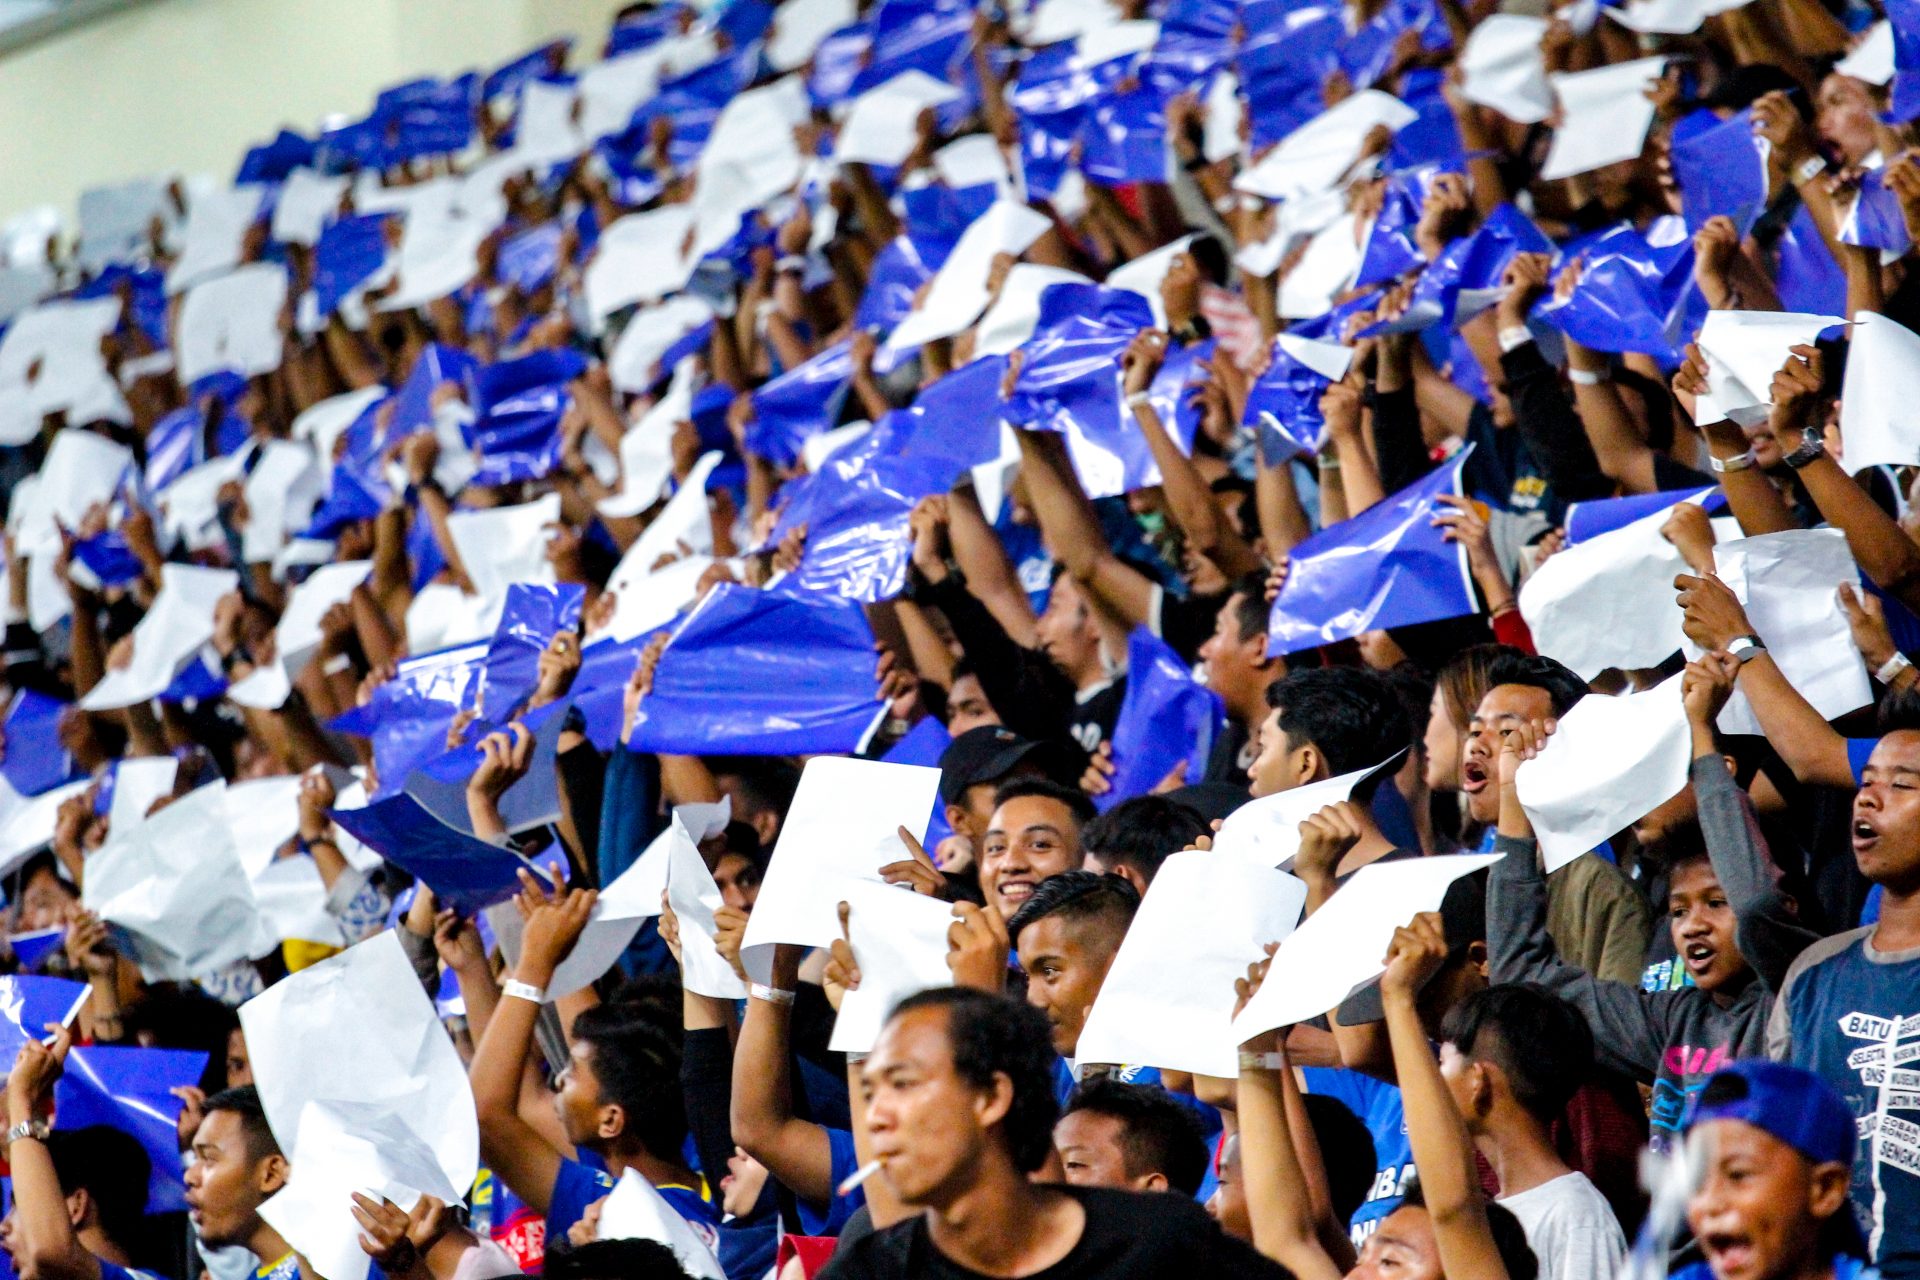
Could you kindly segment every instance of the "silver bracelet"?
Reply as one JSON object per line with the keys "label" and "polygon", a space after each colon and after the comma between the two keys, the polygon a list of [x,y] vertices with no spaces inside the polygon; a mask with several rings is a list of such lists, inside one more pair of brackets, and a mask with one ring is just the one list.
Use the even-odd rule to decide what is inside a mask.
{"label": "silver bracelet", "polygon": [[508,979],[503,983],[502,992],[504,997],[523,999],[537,1005],[544,1005],[547,1001],[545,989],[514,979]]}

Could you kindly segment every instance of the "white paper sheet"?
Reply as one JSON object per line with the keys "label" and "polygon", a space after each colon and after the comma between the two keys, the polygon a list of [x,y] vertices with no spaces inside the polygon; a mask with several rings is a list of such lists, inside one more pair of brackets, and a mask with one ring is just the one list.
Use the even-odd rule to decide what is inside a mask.
{"label": "white paper sheet", "polygon": [[1299,922],[1307,886],[1294,876],[1251,861],[1223,858],[1203,850],[1173,854],[1160,867],[1103,981],[1078,1042],[1075,1061],[1150,1066],[1227,1078],[1236,1077],[1238,1042],[1233,1035],[1234,982],[1264,955],[1264,945],[1284,939]]}
{"label": "white paper sheet", "polygon": [[808,472],[818,473],[834,454],[863,438],[872,431],[872,424],[865,421],[857,421],[822,432],[807,439],[802,445],[801,458]]}
{"label": "white paper sheet", "polygon": [[59,806],[68,799],[85,791],[93,783],[91,778],[83,778],[32,797],[21,796],[0,775],[0,876],[9,874],[32,853],[49,844],[54,833]]}
{"label": "white paper sheet", "polygon": [[1306,338],[1290,333],[1281,333],[1277,339],[1278,345],[1290,356],[1329,381],[1338,381],[1344,378],[1351,367],[1354,349],[1338,342],[1329,342]]}
{"label": "white paper sheet", "polygon": [[771,84],[739,94],[730,101],[717,118],[697,167],[695,197],[696,253],[703,255],[725,244],[736,232],[741,216],[791,188],[806,166],[792,134],[795,127],[811,118],[811,105],[801,75],[790,75]]}
{"label": "white paper sheet", "polygon": [[1205,113],[1202,153],[1207,162],[1215,162],[1240,155],[1243,148],[1241,129],[1245,114],[1245,106],[1240,93],[1240,81],[1229,71],[1223,70],[1216,74],[1204,100]]}
{"label": "white paper sheet", "polygon": [[1685,788],[1691,756],[1691,737],[1681,697],[1678,674],[1650,690],[1616,697],[1589,694],[1559,719],[1559,727],[1538,756],[1521,764],[1514,780],[1521,803],[1534,826],[1544,868],[1549,873],[1583,855]]}
{"label": "white paper sheet", "polygon": [[1561,661],[1587,681],[1609,668],[1634,669],[1658,665],[1683,645],[1682,612],[1676,607],[1671,584],[1676,575],[1690,571],[1680,553],[1659,534],[1670,513],[1661,511],[1553,554],[1523,583],[1518,594],[1518,606],[1533,635],[1538,652]]}
{"label": "white paper sheet", "polygon": [[1333,298],[1348,287],[1360,265],[1361,251],[1357,236],[1358,220],[1352,213],[1345,213],[1324,229],[1316,233],[1299,259],[1281,282],[1278,299],[1279,312],[1285,318],[1309,318],[1323,314],[1330,308]]}
{"label": "white paper sheet", "polygon": [[1920,336],[1881,314],[1863,312],[1857,315],[1844,377],[1841,413],[1842,461],[1847,471],[1855,473],[1877,464],[1910,465],[1920,461],[1920,420],[1913,407],[1920,404]]}
{"label": "white paper sheet", "polygon": [[91,910],[125,930],[144,974],[151,980],[186,980],[265,953],[273,944],[262,937],[256,903],[228,831],[223,782],[197,789],[145,820],[115,833],[89,857],[81,902]]}
{"label": "white paper sheet", "polygon": [[138,256],[145,246],[153,217],[160,217],[164,225],[171,210],[164,177],[151,176],[85,190],[79,195],[78,210],[81,233],[80,256],[91,268],[98,269],[114,261]]}
{"label": "white paper sheet", "polygon": [[1546,181],[1569,177],[1640,156],[1654,116],[1654,106],[1645,93],[1661,75],[1666,59],[1654,56],[1582,72],[1556,74],[1548,77],[1563,112],[1540,176]]}
{"label": "white paper sheet", "polygon": [[1838,62],[1833,69],[1836,73],[1858,79],[1870,85],[1885,86],[1892,80],[1895,70],[1895,52],[1892,28],[1889,22],[1882,20],[1873,24],[1853,50]]}
{"label": "white paper sheet", "polygon": [[645,919],[660,915],[661,879],[638,859],[601,891],[588,921],[574,947],[557,966],[547,985],[548,998],[557,1000],[587,986],[609,970],[632,941]]}
{"label": "white paper sheet", "polygon": [[655,1240],[671,1249],[688,1275],[706,1280],[728,1280],[714,1252],[686,1221],[637,1170],[627,1169],[608,1196],[600,1216],[598,1238],[602,1240],[631,1239]]}
{"label": "white paper sheet", "polygon": [[313,445],[317,456],[331,467],[337,440],[367,408],[389,394],[385,387],[376,385],[328,398],[310,407],[295,418],[288,432],[293,439],[308,439]]}
{"label": "white paper sheet", "polygon": [[1011,352],[1030,338],[1039,317],[1041,292],[1056,283],[1089,283],[1086,277],[1062,268],[1028,263],[1016,263],[1009,271],[996,298],[975,329],[974,358]]}
{"label": "white paper sheet", "polygon": [[625,216],[609,226],[601,236],[585,272],[584,283],[589,309],[595,328],[603,328],[607,317],[622,307],[637,303],[652,303],[685,287],[696,263],[681,252],[692,225],[692,205],[678,204]]}
{"label": "white paper sheet", "polygon": [[1353,95],[1301,126],[1235,180],[1235,188],[1275,200],[1315,195],[1334,187],[1357,159],[1363,142],[1374,127],[1382,125],[1395,132],[1416,120],[1418,114],[1391,95],[1370,88]]}
{"label": "white paper sheet", "polygon": [[1157,42],[1160,34],[1160,22],[1148,19],[1131,19],[1117,22],[1103,23],[1081,32],[1076,39],[1075,59],[1083,66],[1089,68],[1151,50]]}
{"label": "white paper sheet", "polygon": [[291,534],[307,527],[324,492],[324,476],[311,448],[303,443],[281,440],[267,440],[242,486],[249,514],[242,538],[242,555],[248,564],[271,563]]}
{"label": "white paper sheet", "polygon": [[685,989],[714,999],[746,999],[747,987],[717,950],[715,913],[723,904],[723,897],[683,820],[677,814],[667,833],[666,893],[677,919],[681,952],[681,970]]}
{"label": "white paper sheet", "polygon": [[1110,271],[1104,282],[1106,287],[1132,290],[1147,299],[1155,317],[1156,326],[1164,328],[1167,323],[1160,288],[1175,259],[1189,248],[1194,237],[1189,234],[1153,250]]}
{"label": "white paper sheet", "polygon": [[713,317],[712,307],[697,296],[682,294],[637,312],[627,322],[607,359],[608,371],[615,386],[626,392],[644,392],[656,382],[657,365],[669,349],[684,336]]}
{"label": "white paper sheet", "polygon": [[[1836,591],[1841,582],[1861,590],[1858,570],[1841,529],[1830,528],[1790,530],[1717,544],[1714,552],[1717,572],[1744,605],[1750,622],[1787,680],[1829,721],[1872,702],[1865,663],[1860,657]],[[1743,691],[1737,688],[1717,722],[1722,731],[1735,735],[1762,735],[1762,729]],[[1689,643],[1689,658],[1698,651]]]}
{"label": "white paper sheet", "polygon": [[165,690],[189,661],[197,660],[201,649],[212,638],[214,609],[220,598],[238,588],[238,575],[231,571],[168,563],[162,569],[162,586],[151,607],[132,632],[133,656],[127,667],[110,671],[80,702],[87,711],[112,710],[151,700]]}
{"label": "white paper sheet", "polygon": [[860,162],[892,167],[901,164],[913,150],[918,137],[918,118],[923,110],[960,99],[962,91],[919,70],[908,70],[865,92],[855,99],[837,134],[834,157],[843,163]]}
{"label": "white paper sheet", "polygon": [[961,333],[976,321],[989,303],[987,284],[995,255],[1003,252],[1018,257],[1052,225],[1045,216],[1025,206],[1000,200],[974,220],[967,228],[929,286],[920,306],[905,318],[887,340],[887,350],[903,354],[927,342]]}
{"label": "white paper sheet", "polygon": [[[445,1181],[435,1187],[412,1187],[454,1201],[472,1184],[480,1159],[473,1096],[461,1061],[394,934],[387,931],[281,981],[241,1007],[240,1018],[263,1107],[280,1147],[293,1153],[303,1150],[311,1104],[336,1110],[345,1120],[338,1135],[367,1139],[387,1154],[412,1142],[432,1156],[432,1165],[414,1168],[412,1175],[423,1179],[436,1171]],[[338,1188],[339,1220],[351,1224],[349,1187]],[[355,1045],[351,1071],[339,1070],[342,1045]],[[350,1274],[327,1280],[359,1280]]]}
{"label": "white paper sheet", "polygon": [[145,819],[154,802],[172,792],[177,776],[178,762],[171,756],[125,758],[120,761],[114,773],[114,788],[108,816],[110,832],[127,832]]}
{"label": "white paper sheet", "polygon": [[1296,787],[1248,802],[1229,814],[1214,837],[1213,848],[1216,853],[1236,855],[1268,867],[1284,867],[1292,861],[1300,845],[1299,825],[1321,809],[1350,799],[1353,789],[1369,776],[1394,766],[1404,752],[1378,765]]}
{"label": "white paper sheet", "polygon": [[279,320],[287,295],[286,269],[274,263],[253,263],[197,284],[188,291],[178,316],[179,348],[176,355],[178,376],[187,383],[226,369],[248,376],[278,369],[284,352]]}
{"label": "white paper sheet", "polygon": [[858,14],[854,0],[785,0],[777,8],[766,39],[765,56],[775,71],[785,73],[800,68],[810,60],[821,41],[832,32],[853,22]]}
{"label": "white paper sheet", "polygon": [[336,215],[348,182],[345,177],[321,175],[310,169],[298,168],[291,172],[282,187],[275,206],[271,227],[274,238],[283,242],[310,246],[316,243],[325,227]]}
{"label": "white paper sheet", "polygon": [[101,339],[116,327],[122,307],[116,296],[100,299],[51,301],[26,310],[0,336],[0,396],[14,411],[0,410],[0,445],[23,444],[38,434],[44,414],[69,409],[69,421],[82,420],[81,411],[89,406],[119,402],[119,394],[100,352]]}
{"label": "white paper sheet", "polygon": [[529,503],[513,506],[452,513],[448,519],[449,532],[477,594],[486,599],[504,599],[509,586],[515,583],[554,583],[553,569],[545,554],[550,535],[548,527],[560,521],[560,496],[549,493]]}
{"label": "white paper sheet", "polygon": [[1437,910],[1449,886],[1457,879],[1499,860],[1499,855],[1459,855],[1368,864],[1353,875],[1331,899],[1284,939],[1258,992],[1234,1021],[1230,1034],[1236,1044],[1262,1032],[1293,1025],[1332,1010],[1354,990],[1385,972],[1385,955],[1394,931],[1422,912]]}
{"label": "white paper sheet", "polygon": [[258,215],[264,191],[258,185],[248,184],[227,189],[196,193],[189,203],[182,251],[167,274],[165,286],[168,295],[177,294],[204,279],[226,272],[239,264],[245,236]]}
{"label": "white paper sheet", "polygon": [[573,117],[576,95],[573,86],[531,80],[523,87],[517,122],[514,154],[531,166],[568,160],[585,150],[587,143]]}
{"label": "white paper sheet", "polygon": [[954,190],[990,184],[995,186],[1000,198],[1019,199],[1005,156],[990,134],[970,134],[957,139],[933,153],[934,169],[943,185]]}
{"label": "white paper sheet", "polygon": [[276,630],[276,653],[291,675],[297,675],[318,648],[322,639],[320,620],[334,604],[346,602],[371,572],[372,561],[352,561],[323,565],[292,590]]}
{"label": "white paper sheet", "polygon": [[917,894],[905,888],[872,881],[854,881],[842,885],[839,899],[849,903],[848,938],[861,976],[860,987],[844,995],[828,1047],[836,1052],[863,1053],[871,1051],[892,1008],[901,1000],[922,990],[953,985],[948,963],[949,933],[955,918],[950,902]]}
{"label": "white paper sheet", "polygon": [[624,559],[608,583],[615,596],[613,614],[593,639],[622,642],[640,637],[668,623],[694,602],[700,579],[715,561],[708,555],[688,555],[652,571],[637,563],[629,565]]}
{"label": "white paper sheet", "polygon": [[1785,363],[1794,345],[1812,344],[1823,330],[1846,322],[1843,317],[1801,313],[1717,310],[1709,312],[1695,339],[1708,363],[1708,390],[1719,410],[1740,426],[1751,427],[1767,421],[1772,379]]}
{"label": "white paper sheet", "polygon": [[1473,31],[1459,60],[1464,76],[1462,91],[1467,100],[1492,108],[1517,123],[1530,124],[1541,122],[1551,114],[1554,102],[1539,45],[1549,23],[1543,18],[1497,13],[1486,18]]}
{"label": "white paper sheet", "polygon": [[275,711],[284,706],[292,692],[291,680],[283,663],[277,658],[259,665],[245,676],[229,685],[224,696],[235,705],[265,711]]}
{"label": "white paper sheet", "polygon": [[806,764],[800,785],[781,832],[746,931],[742,956],[749,973],[762,983],[770,978],[773,943],[827,946],[839,935],[837,908],[849,881],[880,881],[879,868],[910,856],[896,833],[901,826],[916,833],[923,828],[938,790],[939,769],[841,757],[815,757]]}
{"label": "white paper sheet", "polygon": [[1037,47],[1069,39],[1076,39],[1083,34],[1121,21],[1121,12],[1108,0],[1043,0],[1030,8],[1028,20],[1020,34],[1022,41],[1030,46]]}

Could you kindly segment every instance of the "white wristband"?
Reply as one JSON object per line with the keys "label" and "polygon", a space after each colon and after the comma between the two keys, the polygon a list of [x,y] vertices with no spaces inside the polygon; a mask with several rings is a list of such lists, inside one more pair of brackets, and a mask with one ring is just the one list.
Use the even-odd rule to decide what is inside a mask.
{"label": "white wristband", "polygon": [[1746,470],[1756,465],[1756,455],[1751,447],[1742,453],[1729,458],[1709,457],[1710,468],[1714,473],[1725,474]]}
{"label": "white wristband", "polygon": [[1524,324],[1498,330],[1497,336],[1498,344],[1503,354],[1518,349],[1534,340],[1530,330]]}
{"label": "white wristband", "polygon": [[1890,685],[1901,672],[1914,665],[1903,652],[1896,651],[1891,658],[1876,670],[1875,677],[1884,685]]}
{"label": "white wristband", "polygon": [[1794,185],[1801,185],[1818,177],[1826,171],[1828,166],[1824,158],[1815,155],[1802,162],[1794,171],[1793,179]]}
{"label": "white wristband", "polygon": [[1286,1064],[1285,1055],[1279,1052],[1256,1052],[1241,1050],[1239,1054],[1239,1066],[1244,1070],[1263,1070],[1276,1071],[1282,1069]]}
{"label": "white wristband", "polygon": [[797,994],[791,990],[780,989],[758,983],[749,983],[749,994],[751,998],[779,1006],[793,1006]]}
{"label": "white wristband", "polygon": [[1150,392],[1146,390],[1140,390],[1128,394],[1123,401],[1128,408],[1137,408],[1150,404]]}
{"label": "white wristband", "polygon": [[503,983],[502,993],[505,997],[522,999],[538,1005],[544,1005],[547,999],[545,989],[514,979],[508,979]]}
{"label": "white wristband", "polygon": [[1598,371],[1584,370],[1575,368],[1569,370],[1569,378],[1574,385],[1585,386],[1593,386],[1598,385],[1609,380],[1609,372],[1602,370]]}

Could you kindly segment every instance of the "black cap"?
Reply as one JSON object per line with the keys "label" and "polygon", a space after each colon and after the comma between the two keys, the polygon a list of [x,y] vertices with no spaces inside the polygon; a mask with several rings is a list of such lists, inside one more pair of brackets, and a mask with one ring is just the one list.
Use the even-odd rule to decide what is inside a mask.
{"label": "black cap", "polygon": [[941,780],[939,790],[944,803],[959,804],[970,787],[1005,780],[1021,763],[1032,762],[1049,778],[1061,782],[1063,751],[1053,744],[1026,738],[1002,726],[978,726],[954,738],[940,757]]}
{"label": "black cap", "polygon": [[[1486,901],[1488,872],[1483,869],[1454,881],[1448,888],[1439,909],[1450,961],[1456,958],[1475,942],[1484,942],[1486,937]],[[1340,1025],[1353,1026],[1383,1020],[1384,1013],[1378,978],[1357,989],[1338,1006],[1335,1017]]]}

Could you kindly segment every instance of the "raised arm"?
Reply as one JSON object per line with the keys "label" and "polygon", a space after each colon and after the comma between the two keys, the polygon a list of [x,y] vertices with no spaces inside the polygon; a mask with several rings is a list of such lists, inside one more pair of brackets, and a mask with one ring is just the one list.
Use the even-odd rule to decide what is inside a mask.
{"label": "raised arm", "polygon": [[790,1073],[792,995],[799,983],[798,973],[804,949],[783,944],[775,950],[771,987],[786,999],[751,998],[734,1055],[731,1121],[734,1140],[802,1199],[817,1204],[829,1203],[835,1190],[831,1184],[832,1154],[827,1131],[821,1126],[799,1118],[793,1114]]}

